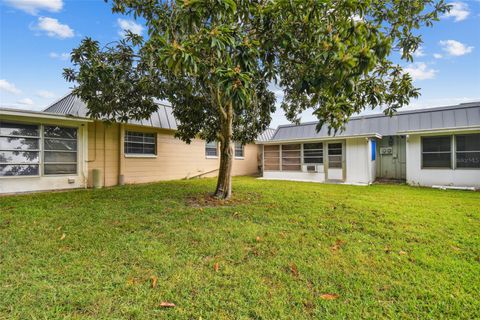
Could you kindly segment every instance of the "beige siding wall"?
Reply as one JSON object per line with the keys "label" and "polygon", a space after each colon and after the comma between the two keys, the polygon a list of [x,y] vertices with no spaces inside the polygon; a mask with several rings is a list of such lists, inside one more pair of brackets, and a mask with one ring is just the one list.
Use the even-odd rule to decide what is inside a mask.
{"label": "beige siding wall", "polygon": [[97,121],[89,124],[88,131],[88,186],[92,188],[93,182],[92,173],[93,169],[98,169],[102,172],[102,177],[101,181],[104,186],[112,186],[118,184],[119,166],[119,140],[120,126],[117,124],[113,124],[107,125]]}
{"label": "beige siding wall", "polygon": [[[205,153],[205,141],[196,139],[189,145],[174,137],[173,131],[130,125],[125,126],[116,124],[108,126],[100,122],[96,122],[89,125],[89,152],[88,175],[89,186],[92,186],[92,169],[100,169],[104,174],[103,180],[106,187],[118,184],[118,174],[123,174],[125,183],[130,184],[179,179],[201,175],[206,177],[218,175],[219,158],[206,158]],[[157,155],[153,157],[142,157],[125,155],[123,149],[123,130],[156,133],[157,141]],[[252,144],[245,146],[245,157],[241,159],[235,159],[233,165],[233,175],[253,175],[258,173],[258,147]]]}

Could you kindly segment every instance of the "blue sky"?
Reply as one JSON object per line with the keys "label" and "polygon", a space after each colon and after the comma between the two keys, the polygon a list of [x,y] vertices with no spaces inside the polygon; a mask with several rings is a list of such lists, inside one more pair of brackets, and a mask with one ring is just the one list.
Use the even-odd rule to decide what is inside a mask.
{"label": "blue sky", "polygon": [[[77,46],[83,37],[89,36],[104,43],[120,39],[122,29],[128,28],[137,33],[144,33],[142,26],[128,17],[111,14],[110,5],[100,0],[0,0],[0,106],[36,110],[40,110],[68,92],[71,85],[62,78],[62,69],[70,64],[68,55],[72,48]],[[430,107],[480,100],[480,0],[454,1],[454,10],[431,28],[422,29],[424,43],[416,56],[413,64],[402,63],[415,79],[415,85],[421,88],[422,95],[418,100],[412,101],[411,108]],[[275,113],[272,126],[287,123],[280,109]],[[302,121],[316,120],[307,112],[302,116]],[[399,61],[399,53],[394,53],[393,58]],[[277,96],[281,100],[281,90],[277,89]]]}

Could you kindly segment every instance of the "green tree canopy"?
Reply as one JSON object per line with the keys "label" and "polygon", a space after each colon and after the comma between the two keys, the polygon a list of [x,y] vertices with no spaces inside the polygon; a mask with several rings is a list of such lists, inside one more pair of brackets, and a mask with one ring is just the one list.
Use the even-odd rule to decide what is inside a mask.
{"label": "green tree canopy", "polygon": [[277,83],[285,92],[282,107],[290,121],[299,121],[299,114],[311,107],[320,121],[318,126],[327,125],[336,131],[340,129],[351,115],[368,107],[386,106],[386,113],[392,113],[419,95],[419,90],[413,86],[411,77],[392,61],[391,50],[402,50],[402,59],[412,61],[412,53],[419,47],[422,38],[415,31],[423,26],[430,26],[439,14],[448,10],[443,1],[392,0],[200,0],[163,1],[143,0],[112,0],[113,12],[132,15],[145,21],[148,33],[145,37],[127,32],[127,38],[103,47],[97,42],[87,37],[72,53],[73,68],[64,69],[65,79],[78,83],[73,92],[86,102],[92,117],[116,121],[147,118],[156,108],[154,99],[167,99],[172,105],[173,113],[180,123],[176,136],[187,142],[198,136],[208,141],[219,140],[221,148],[220,169],[216,195],[225,198],[231,195],[232,140],[244,143],[252,142],[258,134],[267,128],[275,108],[275,97],[269,85]]}

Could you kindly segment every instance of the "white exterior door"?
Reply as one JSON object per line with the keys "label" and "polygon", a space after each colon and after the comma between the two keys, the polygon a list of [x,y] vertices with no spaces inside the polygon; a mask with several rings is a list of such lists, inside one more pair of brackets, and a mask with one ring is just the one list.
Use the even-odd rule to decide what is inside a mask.
{"label": "white exterior door", "polygon": [[327,145],[327,179],[332,180],[345,181],[344,172],[344,142],[328,142]]}

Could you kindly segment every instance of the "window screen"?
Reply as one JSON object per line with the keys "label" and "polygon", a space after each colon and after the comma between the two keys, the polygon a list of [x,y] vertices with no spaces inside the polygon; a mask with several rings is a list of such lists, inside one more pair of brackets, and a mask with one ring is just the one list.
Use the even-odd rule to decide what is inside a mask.
{"label": "window screen", "polygon": [[0,122],[0,176],[22,176],[39,175],[40,151],[40,138],[38,125],[31,125],[14,123]]}
{"label": "window screen", "polygon": [[434,137],[422,137],[422,167],[427,168],[452,168],[451,159],[451,136],[436,136]]}
{"label": "window screen", "polygon": [[264,170],[267,171],[279,171],[280,169],[280,146],[278,145],[264,145],[264,155],[263,153],[264,161]]}
{"label": "window screen", "polygon": [[236,142],[235,143],[235,157],[239,158],[243,158],[244,156],[244,145],[240,143]]}
{"label": "window screen", "polygon": [[306,164],[322,164],[323,162],[323,143],[307,143],[303,145],[303,162]]}
{"label": "window screen", "polygon": [[206,142],[205,147],[205,152],[206,156],[215,157],[219,156],[218,155],[218,143],[215,141],[211,141],[213,142]]}
{"label": "window screen", "polygon": [[301,145],[299,144],[296,144],[292,145],[282,145],[282,170],[285,171],[300,171],[301,169]]}
{"label": "window screen", "polygon": [[456,140],[456,168],[480,168],[480,134],[468,134],[466,135],[459,135],[455,136]]}
{"label": "window screen", "polygon": [[156,155],[156,135],[153,133],[138,132],[126,131],[125,136],[124,146],[124,150],[125,154],[130,155]]}
{"label": "window screen", "polygon": [[77,173],[77,129],[73,128],[56,126],[44,126],[44,144],[43,159],[44,163],[43,166],[45,175],[62,174],[73,174]]}

